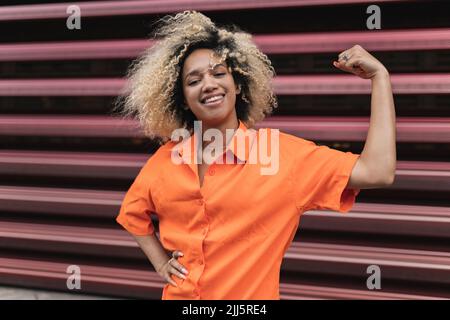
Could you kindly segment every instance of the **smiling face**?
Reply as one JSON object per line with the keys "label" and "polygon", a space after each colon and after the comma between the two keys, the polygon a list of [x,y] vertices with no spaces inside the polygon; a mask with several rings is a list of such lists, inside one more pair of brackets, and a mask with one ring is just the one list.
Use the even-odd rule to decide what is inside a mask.
{"label": "smiling face", "polygon": [[202,121],[204,126],[218,128],[223,127],[228,128],[235,127],[238,121],[235,107],[236,99],[236,95],[240,93],[228,68],[225,62],[220,60],[211,49],[196,49],[185,60],[182,71],[182,85],[185,102],[198,120]]}

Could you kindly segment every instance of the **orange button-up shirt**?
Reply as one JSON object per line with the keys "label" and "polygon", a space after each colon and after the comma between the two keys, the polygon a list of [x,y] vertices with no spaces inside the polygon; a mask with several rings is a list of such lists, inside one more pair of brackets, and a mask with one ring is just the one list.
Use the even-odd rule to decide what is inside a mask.
{"label": "orange button-up shirt", "polygon": [[[223,163],[212,163],[205,174],[203,183],[200,188],[197,165],[192,160],[196,150],[187,156],[178,151],[183,160],[180,164],[174,163],[171,155],[177,144],[171,141],[159,148],[143,167],[125,196],[117,220],[127,231],[135,235],[149,235],[155,232],[151,219],[151,214],[158,216],[160,241],[166,250],[180,250],[185,254],[177,260],[189,270],[186,280],[172,276],[178,287],[166,284],[163,290],[162,299],[279,299],[279,279],[282,260],[295,235],[303,212],[313,209],[325,209],[346,212],[352,207],[359,189],[345,189],[353,167],[360,155],[333,149],[285,133],[279,132],[279,166],[276,174],[262,175],[260,170],[263,165],[249,161],[249,154],[261,142],[257,130],[247,129],[241,121],[239,129],[254,132],[252,142],[246,145],[246,152],[240,154],[234,147],[235,134],[222,156],[235,156],[235,164]],[[196,139],[195,134],[186,140],[188,144]]]}

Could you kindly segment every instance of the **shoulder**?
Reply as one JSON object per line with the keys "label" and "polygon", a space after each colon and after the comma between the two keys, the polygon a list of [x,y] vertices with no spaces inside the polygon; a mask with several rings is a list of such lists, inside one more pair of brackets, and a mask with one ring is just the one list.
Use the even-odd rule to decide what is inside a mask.
{"label": "shoulder", "polygon": [[257,129],[256,130],[259,136],[263,135],[264,133],[269,132],[271,135],[278,131],[279,141],[285,145],[300,145],[315,144],[313,141],[307,140],[291,134],[282,131],[277,128],[261,127]]}
{"label": "shoulder", "polygon": [[291,134],[285,133],[280,131],[280,141],[284,146],[289,147],[293,147],[297,146],[299,147],[316,146],[315,142],[298,137]]}
{"label": "shoulder", "polygon": [[159,147],[149,160],[153,163],[161,163],[167,160],[171,160],[171,153],[173,149],[173,148],[176,144],[177,143],[170,140],[169,141]]}
{"label": "shoulder", "polygon": [[289,155],[293,155],[303,152],[301,151],[306,151],[317,146],[315,142],[301,138],[297,136],[287,133],[280,131],[279,129],[262,127],[257,130],[258,134],[258,138],[269,133],[273,137],[275,132],[277,133],[280,153],[283,153]]}
{"label": "shoulder", "polygon": [[171,160],[171,151],[174,144],[171,140],[158,148],[154,153],[150,155],[143,167],[142,166],[141,172],[149,177],[153,177],[157,175],[161,168],[166,165],[167,162]]}

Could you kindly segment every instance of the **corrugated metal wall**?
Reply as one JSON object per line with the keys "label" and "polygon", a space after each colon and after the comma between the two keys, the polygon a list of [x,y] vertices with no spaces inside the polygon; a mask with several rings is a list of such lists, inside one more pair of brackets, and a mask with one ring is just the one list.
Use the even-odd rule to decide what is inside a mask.
{"label": "corrugated metal wall", "polygon": [[[95,1],[80,4],[82,30],[67,30],[67,3],[52,3],[30,5],[0,6],[0,284],[66,291],[67,267],[75,264],[82,269],[82,293],[98,294],[134,298],[160,299],[163,284],[132,238],[114,222],[125,192],[146,160],[156,149],[156,144],[140,135],[134,122],[121,120],[111,114],[114,99],[124,84],[123,79],[127,66],[150,42],[146,39],[155,20],[165,14],[190,9],[201,11],[219,23],[233,23],[254,34],[257,43],[272,61],[278,74],[275,82],[280,108],[262,124],[344,151],[361,152],[367,132],[370,109],[370,83],[336,70],[331,63],[339,52],[359,43],[383,62],[391,73],[397,113],[398,165],[395,184],[388,189],[362,190],[352,211],[346,215],[330,212],[306,213],[282,266],[280,294],[282,299],[323,298],[329,299],[450,298],[450,34],[449,5],[442,1],[378,1],[382,16],[382,30],[367,30],[366,25],[368,2],[355,0],[291,1],[187,1],[176,0],[155,2],[142,1]],[[368,265],[379,265],[382,272],[382,290],[367,290]]]}

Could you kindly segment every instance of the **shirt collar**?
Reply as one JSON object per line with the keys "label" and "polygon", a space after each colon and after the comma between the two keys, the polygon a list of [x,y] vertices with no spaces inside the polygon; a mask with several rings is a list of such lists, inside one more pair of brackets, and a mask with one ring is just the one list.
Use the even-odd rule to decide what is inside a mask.
{"label": "shirt collar", "polygon": [[[239,124],[238,133],[235,132],[232,138],[228,144],[226,148],[226,152],[231,152],[235,157],[244,162],[248,161],[251,148],[253,144],[254,138],[254,134],[255,130],[247,128],[243,122],[239,120]],[[245,137],[245,144],[239,144],[238,141],[240,139],[240,135]]]}
{"label": "shirt collar", "polygon": [[[250,151],[252,147],[254,140],[254,134],[256,131],[252,129],[248,129],[246,125],[239,119],[239,126],[237,132],[234,133],[232,138],[225,148],[225,153],[227,157],[229,155],[234,156],[242,162],[247,162],[249,158]],[[202,142],[197,136],[198,135],[194,133],[182,142],[177,149],[179,155],[185,163],[201,163],[200,159],[196,162],[194,162],[195,157],[198,149],[201,145],[198,144]],[[245,140],[245,144],[238,143],[239,135],[243,136],[247,136]],[[190,154],[183,155],[183,150],[190,145],[189,151],[191,150]]]}

